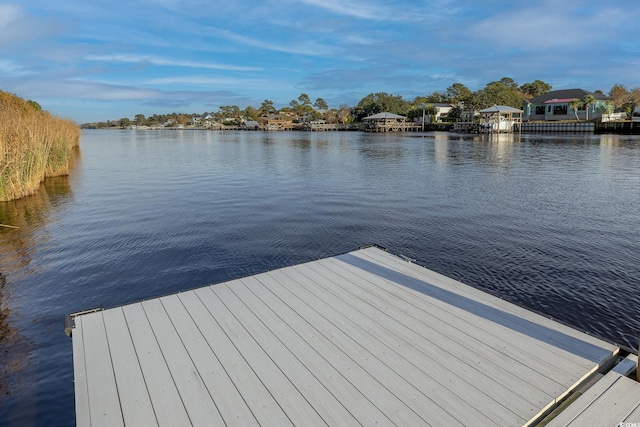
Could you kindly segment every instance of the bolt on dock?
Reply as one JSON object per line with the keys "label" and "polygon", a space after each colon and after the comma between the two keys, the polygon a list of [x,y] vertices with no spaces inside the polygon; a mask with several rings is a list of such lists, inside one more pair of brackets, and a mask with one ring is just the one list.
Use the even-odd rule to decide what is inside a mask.
{"label": "bolt on dock", "polygon": [[[67,330],[73,342],[77,426],[170,426],[255,425],[272,426],[431,425],[515,426],[537,424],[582,389],[581,395],[550,421],[559,425],[578,425],[587,410],[620,421],[640,422],[640,384],[614,371],[602,376],[620,361],[621,348],[522,308],[373,246],[340,255],[125,306],[71,314]],[[603,394],[593,395],[598,388],[611,391],[617,383],[619,388],[608,398],[616,400],[624,392],[626,417],[619,416],[609,399],[605,410],[592,409]]]}

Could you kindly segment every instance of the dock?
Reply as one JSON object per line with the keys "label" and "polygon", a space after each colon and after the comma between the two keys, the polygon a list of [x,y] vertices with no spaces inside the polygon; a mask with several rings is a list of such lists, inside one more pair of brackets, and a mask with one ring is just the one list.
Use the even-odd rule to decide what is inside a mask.
{"label": "dock", "polygon": [[332,131],[360,131],[362,127],[360,124],[354,123],[339,123],[335,124],[325,123],[316,123],[312,122],[304,125],[304,130],[315,132]]}
{"label": "dock", "polygon": [[422,130],[422,125],[411,122],[389,122],[385,123],[372,123],[364,127],[365,132],[381,133],[392,132],[417,132]]}
{"label": "dock", "polygon": [[[536,425],[587,383],[602,384],[611,369],[621,361],[620,348],[418,265],[406,257],[397,256],[377,247],[368,247],[340,255],[128,305],[106,309],[89,310],[70,315],[66,331],[72,336],[77,426],[249,426],[390,425],[411,426],[497,426]],[[551,422],[568,425],[582,413],[577,409],[575,414],[560,412]],[[586,392],[573,402],[589,407],[582,397],[593,398]],[[640,406],[640,394],[634,394],[636,409]]]}
{"label": "dock", "polygon": [[631,355],[601,378],[591,387],[581,392],[575,393],[578,395],[577,400],[550,420],[548,427],[575,427],[588,425],[601,426],[609,426],[640,425],[640,387],[638,382],[628,377],[637,367],[638,357]]}
{"label": "dock", "polygon": [[522,124],[522,132],[525,133],[584,133],[593,134],[596,127],[596,124],[592,122],[536,122],[532,123],[526,122]]}

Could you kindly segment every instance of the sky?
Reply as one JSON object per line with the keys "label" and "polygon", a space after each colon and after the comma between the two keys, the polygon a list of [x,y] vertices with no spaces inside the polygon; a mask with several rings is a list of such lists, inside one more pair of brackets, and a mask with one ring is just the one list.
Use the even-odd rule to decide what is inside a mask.
{"label": "sky", "polygon": [[629,89],[640,87],[640,2],[634,0],[611,2],[584,0],[275,0],[232,0],[224,2],[199,0],[39,0],[0,2],[0,89],[37,102],[50,113],[81,123],[132,118],[137,114],[198,113],[218,111],[220,106],[259,107],[264,100],[271,100],[278,109],[305,92],[312,101],[322,97],[330,107],[354,106],[369,93],[384,92],[408,99],[443,91],[454,83],[462,83],[474,92],[506,76],[521,84],[542,80],[556,89],[578,88],[608,92],[614,84],[622,84]]}

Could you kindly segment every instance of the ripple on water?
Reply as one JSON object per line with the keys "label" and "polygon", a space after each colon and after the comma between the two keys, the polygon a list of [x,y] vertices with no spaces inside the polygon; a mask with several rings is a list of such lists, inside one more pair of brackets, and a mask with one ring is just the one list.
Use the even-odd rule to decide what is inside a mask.
{"label": "ripple on water", "polygon": [[70,341],[62,333],[62,316],[75,310],[124,304],[349,251],[373,242],[410,257],[429,268],[609,340],[635,348],[640,327],[637,298],[640,293],[640,219],[636,212],[640,202],[640,138],[632,137],[523,136],[517,142],[441,134],[407,135],[373,135],[357,133],[162,132],[86,132],[82,141],[82,160],[67,182],[45,197],[32,198],[11,209],[10,217],[23,227],[15,234],[0,233],[3,255],[0,266],[7,283],[19,335],[35,344],[24,356],[33,362],[26,372],[32,385],[18,397],[0,400],[0,422],[8,417],[18,425],[73,425],[73,391]]}

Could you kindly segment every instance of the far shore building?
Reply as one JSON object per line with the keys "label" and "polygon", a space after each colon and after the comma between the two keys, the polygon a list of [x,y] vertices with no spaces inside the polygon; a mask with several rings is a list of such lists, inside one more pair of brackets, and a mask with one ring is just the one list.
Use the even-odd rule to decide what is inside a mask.
{"label": "far shore building", "polygon": [[259,130],[260,128],[260,124],[258,121],[252,120],[247,120],[242,122],[241,128],[245,130]]}
{"label": "far shore building", "polygon": [[[454,104],[444,103],[428,103],[426,104],[420,104],[419,108],[433,107],[435,111],[435,114],[425,114],[424,119],[425,123],[433,123],[437,122],[440,123],[447,118],[450,112],[455,106]],[[418,123],[422,123],[424,117],[415,117],[414,122]]]}
{"label": "far shore building", "polygon": [[416,130],[421,126],[414,123],[407,123],[407,117],[387,112],[382,112],[364,118],[362,119],[365,124],[364,130],[367,132],[391,132],[412,130]]}
{"label": "far shore building", "polygon": [[193,126],[198,127],[203,127],[207,128],[212,127],[212,125],[215,121],[215,117],[209,113],[204,113],[206,114],[192,116],[192,122]]}
{"label": "far shore building", "polygon": [[523,110],[517,109],[509,106],[499,105],[494,105],[494,106],[480,110],[479,113],[481,117],[481,131],[491,133],[509,133],[518,132],[521,128]]}
{"label": "far shore building", "polygon": [[576,120],[576,115],[574,111],[568,104],[575,100],[581,100],[587,95],[592,95],[596,101],[589,105],[587,110],[584,105],[577,112],[578,120],[595,119],[600,119],[602,115],[607,113],[608,98],[603,95],[597,94],[581,89],[567,89],[551,91],[539,96],[529,99],[523,101],[523,108],[524,114],[523,121],[549,121],[572,120]]}
{"label": "far shore building", "polygon": [[270,114],[266,116],[266,121],[265,130],[273,131],[286,130],[293,130],[293,118],[286,114],[280,114]]}
{"label": "far shore building", "polygon": [[446,118],[451,110],[455,107],[453,104],[443,103],[436,103],[432,104],[428,104],[434,107],[436,111],[436,113],[433,119],[434,122],[442,122],[444,118]]}

